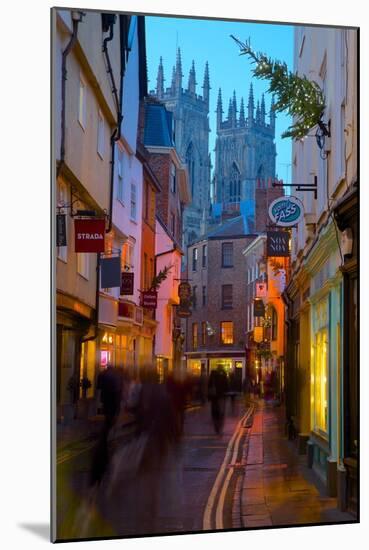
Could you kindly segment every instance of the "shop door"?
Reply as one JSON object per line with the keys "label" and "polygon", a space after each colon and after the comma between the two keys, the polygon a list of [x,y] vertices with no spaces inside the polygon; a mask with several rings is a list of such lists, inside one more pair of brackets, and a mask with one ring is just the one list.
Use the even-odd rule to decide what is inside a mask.
{"label": "shop door", "polygon": [[242,390],[242,379],[243,365],[242,361],[236,361],[235,364],[234,375],[235,373],[235,381],[236,391],[241,392]]}

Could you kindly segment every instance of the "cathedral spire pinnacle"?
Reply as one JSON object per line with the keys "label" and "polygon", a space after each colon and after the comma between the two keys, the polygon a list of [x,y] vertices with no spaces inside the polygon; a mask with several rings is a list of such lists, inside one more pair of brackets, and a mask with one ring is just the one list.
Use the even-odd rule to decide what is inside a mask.
{"label": "cathedral spire pinnacle", "polygon": [[254,104],[253,87],[251,82],[250,87],[249,93],[248,108],[248,123],[250,127],[253,123],[254,111]]}
{"label": "cathedral spire pinnacle", "polygon": [[188,85],[188,91],[193,95],[197,94],[196,93],[196,81],[195,64],[193,59],[192,64],[189,74]]}
{"label": "cathedral spire pinnacle", "polygon": [[234,89],[233,93],[232,108],[232,126],[234,126],[234,128],[237,124],[237,106],[236,93]]}
{"label": "cathedral spire pinnacle", "polygon": [[223,112],[222,103],[222,99],[221,88],[219,88],[217,104],[217,111],[216,109],[217,117],[217,126],[219,129],[222,122],[222,116]]}
{"label": "cathedral spire pinnacle", "polygon": [[156,94],[159,99],[163,98],[164,92],[164,70],[163,68],[162,57],[160,57],[159,67],[158,68],[157,79]]}
{"label": "cathedral spire pinnacle", "polygon": [[264,94],[262,94],[261,104],[260,115],[261,122],[264,126],[265,124],[265,101]]}
{"label": "cathedral spire pinnacle", "polygon": [[245,126],[245,117],[244,104],[244,100],[242,96],[240,106],[240,111],[239,120],[240,126]]}
{"label": "cathedral spire pinnacle", "polygon": [[182,71],[181,52],[179,47],[178,46],[177,53],[176,63],[175,76],[175,87],[177,92],[181,91],[182,85],[182,78],[183,76]]}
{"label": "cathedral spire pinnacle", "polygon": [[210,81],[209,76],[209,70],[208,61],[206,61],[204,76],[203,91],[203,96],[204,100],[208,102],[209,100]]}

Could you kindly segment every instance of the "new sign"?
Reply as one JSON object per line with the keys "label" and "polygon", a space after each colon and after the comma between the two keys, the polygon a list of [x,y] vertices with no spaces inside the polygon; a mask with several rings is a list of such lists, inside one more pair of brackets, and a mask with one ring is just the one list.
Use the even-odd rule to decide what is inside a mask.
{"label": "new sign", "polygon": [[262,299],[258,298],[257,298],[255,299],[254,300],[254,317],[264,317],[265,315],[265,307],[263,302]]}
{"label": "new sign", "polygon": [[274,231],[272,232],[267,232],[267,256],[278,257],[288,257],[290,252],[289,251],[289,233],[285,231]]}
{"label": "new sign", "polygon": [[271,203],[269,207],[269,216],[273,223],[278,226],[285,227],[290,227],[295,225],[302,219],[303,213],[303,206],[299,199],[295,197],[291,196],[285,196],[278,198]]}
{"label": "new sign", "polygon": [[104,252],[105,246],[105,219],[75,219],[75,253],[98,253]]}
{"label": "new sign", "polygon": [[120,294],[123,295],[133,295],[134,293],[134,273],[132,272],[122,272],[121,275],[121,279]]}

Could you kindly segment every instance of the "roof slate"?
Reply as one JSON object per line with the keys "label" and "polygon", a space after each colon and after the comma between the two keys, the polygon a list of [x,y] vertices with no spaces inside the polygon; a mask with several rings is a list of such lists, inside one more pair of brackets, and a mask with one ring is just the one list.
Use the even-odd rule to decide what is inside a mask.
{"label": "roof slate", "polygon": [[172,122],[172,114],[165,109],[164,105],[156,104],[147,104],[145,111],[145,120],[144,145],[147,146],[175,147],[171,134]]}

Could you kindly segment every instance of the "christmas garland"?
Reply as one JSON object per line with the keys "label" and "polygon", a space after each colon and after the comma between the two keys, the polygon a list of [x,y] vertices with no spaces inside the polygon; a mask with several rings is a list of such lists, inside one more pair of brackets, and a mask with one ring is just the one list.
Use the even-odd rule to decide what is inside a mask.
{"label": "christmas garland", "polygon": [[280,112],[285,111],[295,118],[295,122],[282,134],[282,138],[290,137],[294,139],[300,139],[306,136],[310,129],[317,125],[322,127],[322,118],[325,107],[324,93],[316,82],[308,80],[305,75],[302,77],[288,70],[287,64],[279,61],[273,60],[262,53],[256,53],[251,49],[250,40],[243,43],[232,35],[231,36],[240,48],[240,55],[247,55],[256,66],[253,70],[254,77],[261,79],[270,80],[268,92],[275,95],[278,99],[272,107],[275,112]]}

